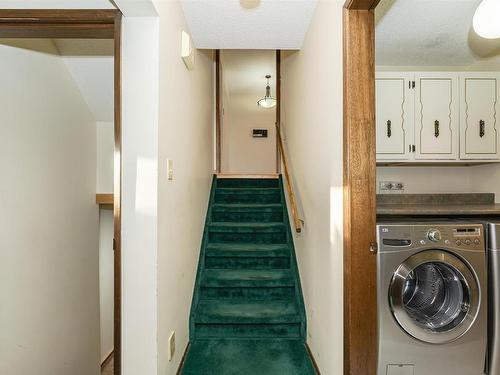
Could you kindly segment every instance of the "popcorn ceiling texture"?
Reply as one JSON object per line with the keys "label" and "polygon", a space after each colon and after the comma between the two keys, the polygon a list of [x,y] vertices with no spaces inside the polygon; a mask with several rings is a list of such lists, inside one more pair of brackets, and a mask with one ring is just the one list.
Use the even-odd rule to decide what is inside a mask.
{"label": "popcorn ceiling texture", "polygon": [[185,16],[196,47],[203,49],[300,49],[316,6],[316,0],[251,0],[218,0],[207,1],[199,0],[181,0]]}
{"label": "popcorn ceiling texture", "polygon": [[419,1],[411,0],[382,0],[376,10],[376,53],[377,65],[398,66],[467,66],[494,59],[500,55],[500,40],[488,41],[477,36],[472,29],[472,19],[480,0],[464,0],[454,1],[432,0]]}

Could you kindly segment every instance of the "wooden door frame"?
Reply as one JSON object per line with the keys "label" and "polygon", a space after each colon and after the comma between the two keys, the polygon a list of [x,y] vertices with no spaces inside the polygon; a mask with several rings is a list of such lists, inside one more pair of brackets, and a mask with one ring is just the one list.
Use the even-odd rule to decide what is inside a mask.
{"label": "wooden door frame", "polygon": [[119,10],[109,9],[70,10],[62,9],[0,9],[0,38],[46,38],[110,39],[114,39],[114,140],[115,144],[114,157],[115,162],[114,171],[114,237],[113,241],[114,255],[114,375],[121,375],[121,170],[121,66],[121,24],[122,14]]}
{"label": "wooden door frame", "polygon": [[[216,107],[215,124],[216,141],[215,143],[216,173],[221,173],[222,143],[222,123],[221,96],[223,87],[221,65],[221,60],[220,56],[221,50],[218,48],[215,52],[215,103]],[[275,126],[281,126],[281,50],[275,50],[276,54],[276,68],[275,72],[276,76],[276,96],[277,104],[275,108],[276,114]],[[278,139],[276,139],[276,173],[279,174],[281,170],[281,156],[279,152]]]}
{"label": "wooden door frame", "polygon": [[344,81],[343,85],[344,141],[343,159],[344,217],[344,375],[372,375],[377,373],[377,308],[376,227],[376,191],[375,108],[375,31],[374,10],[380,0],[349,0],[344,4],[343,17],[343,67]]}

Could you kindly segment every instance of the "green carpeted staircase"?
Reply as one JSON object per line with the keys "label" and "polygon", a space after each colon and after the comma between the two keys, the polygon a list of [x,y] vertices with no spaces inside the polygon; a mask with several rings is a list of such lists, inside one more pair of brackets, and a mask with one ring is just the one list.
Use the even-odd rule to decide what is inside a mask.
{"label": "green carpeted staircase", "polygon": [[185,375],[274,374],[316,374],[305,347],[306,329],[305,309],[281,179],[214,179],[212,186],[190,317],[190,348],[181,373]]}

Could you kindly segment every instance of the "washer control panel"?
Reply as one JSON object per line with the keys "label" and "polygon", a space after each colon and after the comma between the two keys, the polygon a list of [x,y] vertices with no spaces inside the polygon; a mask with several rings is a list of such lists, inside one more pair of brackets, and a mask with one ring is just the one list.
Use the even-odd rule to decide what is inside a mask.
{"label": "washer control panel", "polygon": [[481,242],[482,236],[482,232],[480,227],[461,227],[453,229],[453,236],[455,240],[455,244],[458,246],[463,246],[480,245],[482,241]]}
{"label": "washer control panel", "polygon": [[483,225],[479,224],[443,223],[417,223],[413,224],[378,224],[378,242],[380,245],[380,251],[396,251],[404,248],[408,249],[433,247],[440,248],[449,248],[479,251],[485,251],[485,243]]}

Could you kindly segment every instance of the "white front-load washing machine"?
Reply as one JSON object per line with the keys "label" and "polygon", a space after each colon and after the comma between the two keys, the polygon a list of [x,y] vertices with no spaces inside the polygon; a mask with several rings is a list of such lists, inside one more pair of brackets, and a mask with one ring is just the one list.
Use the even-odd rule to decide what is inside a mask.
{"label": "white front-load washing machine", "polygon": [[487,270],[484,232],[482,224],[456,223],[451,222],[422,222],[378,223],[377,230],[379,249],[377,261],[378,283],[378,375],[484,375],[487,347]]}

